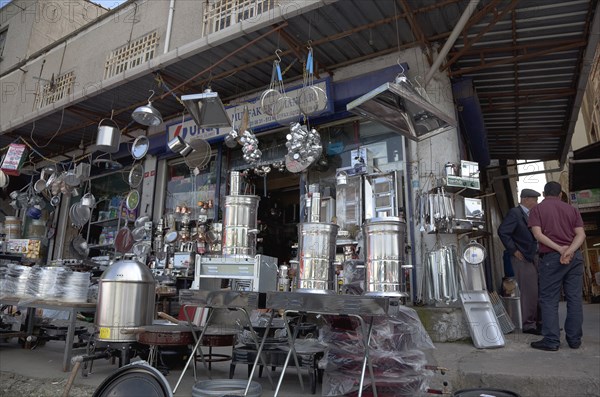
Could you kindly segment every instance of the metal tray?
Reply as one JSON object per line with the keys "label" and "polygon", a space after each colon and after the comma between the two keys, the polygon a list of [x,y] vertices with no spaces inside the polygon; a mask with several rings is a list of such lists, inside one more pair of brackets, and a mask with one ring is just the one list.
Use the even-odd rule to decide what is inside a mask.
{"label": "metal tray", "polygon": [[505,342],[502,330],[499,324],[487,291],[461,291],[459,294],[464,312],[470,331],[471,337],[476,348],[496,348],[505,346]]}

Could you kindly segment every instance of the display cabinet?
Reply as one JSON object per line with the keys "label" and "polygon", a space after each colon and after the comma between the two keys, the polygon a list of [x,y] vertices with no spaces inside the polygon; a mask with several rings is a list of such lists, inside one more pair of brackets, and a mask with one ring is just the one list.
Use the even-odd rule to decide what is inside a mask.
{"label": "display cabinet", "polygon": [[127,178],[130,170],[121,170],[112,173],[90,178],[87,191],[93,195],[96,202],[92,212],[90,220],[87,225],[86,238],[90,252],[90,256],[95,256],[114,251],[114,241],[118,231],[121,227],[129,225],[132,226],[137,216],[139,209],[129,210],[125,202],[132,189]]}

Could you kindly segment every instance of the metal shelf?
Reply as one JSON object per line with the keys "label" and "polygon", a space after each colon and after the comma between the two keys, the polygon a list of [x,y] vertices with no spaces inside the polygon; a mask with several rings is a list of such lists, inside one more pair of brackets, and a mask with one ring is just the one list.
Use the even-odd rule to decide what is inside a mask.
{"label": "metal shelf", "polygon": [[114,243],[109,243],[111,244],[99,244],[89,245],[88,248],[91,249],[112,248],[110,249],[112,249],[114,245]]}
{"label": "metal shelf", "polygon": [[102,226],[109,225],[112,223],[116,224],[118,222],[119,218],[115,217],[116,218],[112,218],[90,222],[90,225],[97,225]]}

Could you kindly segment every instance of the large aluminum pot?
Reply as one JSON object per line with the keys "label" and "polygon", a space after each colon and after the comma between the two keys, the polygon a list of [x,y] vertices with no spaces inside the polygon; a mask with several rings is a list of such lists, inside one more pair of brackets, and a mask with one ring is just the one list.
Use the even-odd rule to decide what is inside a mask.
{"label": "large aluminum pot", "polygon": [[366,267],[365,294],[370,295],[395,296],[407,296],[402,267],[404,263],[406,224],[396,217],[386,217],[382,218],[373,218],[366,221],[363,225],[363,229],[365,249],[365,263]]}
{"label": "large aluminum pot", "polygon": [[119,128],[115,121],[111,119],[102,119],[99,123],[97,130],[96,146],[97,150],[108,153],[115,153],[119,151],[121,133]]}
{"label": "large aluminum pot", "polygon": [[223,255],[234,255],[255,257],[256,253],[257,215],[258,208],[260,197],[251,195],[238,195],[234,196],[225,196],[225,208],[223,232]]}
{"label": "large aluminum pot", "polygon": [[332,264],[335,259],[336,245],[336,240],[339,226],[335,224],[325,223],[300,223],[298,227],[299,244],[298,251],[298,255],[299,261],[296,286],[298,290],[303,292],[324,293],[334,293]]}
{"label": "large aluminum pot", "polygon": [[132,333],[122,334],[121,330],[152,325],[155,308],[155,280],[149,268],[145,265],[134,260],[122,260],[114,263],[103,273],[99,282],[99,288],[95,324],[99,331],[99,340],[115,342],[136,342],[136,335]]}

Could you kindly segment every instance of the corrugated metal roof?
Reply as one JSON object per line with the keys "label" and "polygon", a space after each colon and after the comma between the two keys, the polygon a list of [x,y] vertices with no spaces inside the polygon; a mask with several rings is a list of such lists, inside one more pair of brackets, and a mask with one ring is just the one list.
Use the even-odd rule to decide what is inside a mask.
{"label": "corrugated metal roof", "polygon": [[[480,100],[487,131],[491,159],[564,159],[574,123],[573,115],[579,108],[577,93],[587,78],[583,60],[586,48],[598,45],[598,33],[589,34],[594,14],[598,7],[598,0],[564,1],[529,0],[518,2],[512,11],[508,11],[496,22],[495,17],[513,6],[513,1],[486,0],[480,3],[465,31],[458,39],[449,55],[448,71],[452,77],[472,77]],[[173,88],[228,56],[226,60],[185,86],[178,94],[200,92],[208,83],[226,101],[263,90],[270,80],[275,48],[282,48],[287,82],[302,77],[302,61],[306,45],[305,38],[310,37],[320,71],[334,71],[340,67],[410,47],[445,41],[468,4],[468,0],[396,0],[363,1],[359,0],[342,0],[288,19],[281,33],[270,34],[243,51],[235,52],[273,28],[265,27],[164,67],[159,72],[167,88]],[[113,109],[117,109],[114,118],[121,127],[131,124],[131,110],[146,103],[149,89],[156,87],[155,75],[148,74],[70,106],[63,112],[59,109],[33,123],[29,122],[0,137],[0,145],[4,146],[18,136],[28,137],[31,131],[40,140],[49,138],[59,129],[58,135],[43,153],[58,153],[78,146],[82,139],[86,145],[92,143],[95,135],[95,125]],[[180,115],[183,109],[176,99],[168,95],[154,103],[165,119]]]}

